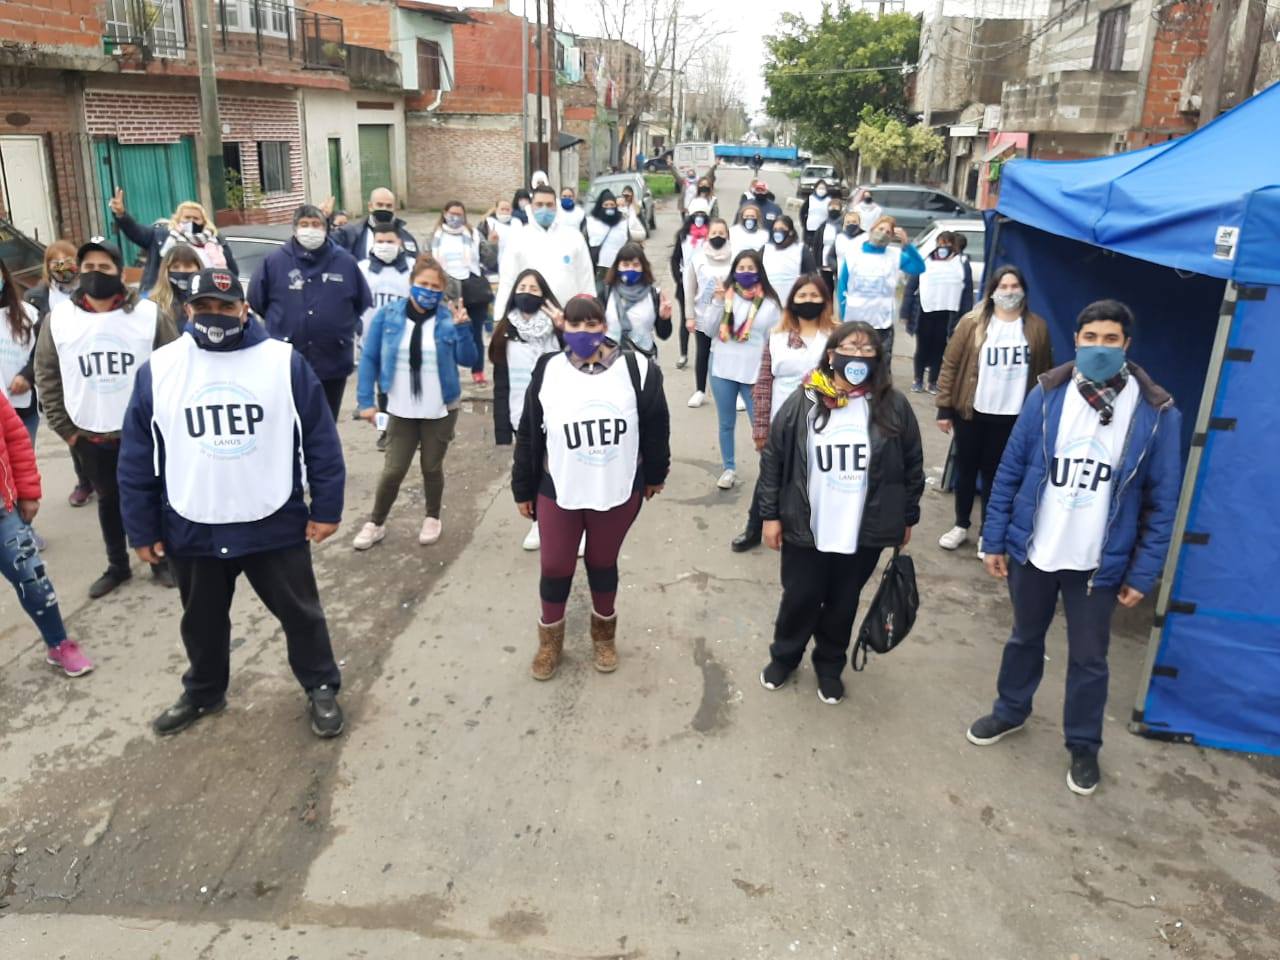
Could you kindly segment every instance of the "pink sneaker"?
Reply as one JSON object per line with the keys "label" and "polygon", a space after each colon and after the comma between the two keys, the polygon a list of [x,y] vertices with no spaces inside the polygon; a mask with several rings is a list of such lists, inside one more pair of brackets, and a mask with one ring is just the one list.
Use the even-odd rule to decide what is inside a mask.
{"label": "pink sneaker", "polygon": [[46,662],[56,667],[60,667],[68,677],[78,677],[93,671],[94,665],[84,654],[73,640],[68,639],[54,647],[47,647]]}
{"label": "pink sneaker", "polygon": [[442,532],[442,524],[439,519],[428,517],[424,521],[418,540],[421,545],[430,545],[435,543],[440,539]]}

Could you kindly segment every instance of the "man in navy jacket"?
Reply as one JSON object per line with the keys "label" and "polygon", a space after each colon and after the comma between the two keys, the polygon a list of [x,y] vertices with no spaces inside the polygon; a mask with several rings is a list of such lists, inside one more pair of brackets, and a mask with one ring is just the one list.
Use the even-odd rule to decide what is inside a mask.
{"label": "man in navy jacket", "polygon": [[1180,415],[1171,396],[1126,357],[1134,319],[1127,305],[1104,299],[1087,306],[1077,319],[1076,360],[1045,373],[1028,396],[1004,452],[989,498],[982,538],[987,572],[1008,581],[1015,625],[1004,649],[992,713],[977,720],[966,733],[970,743],[987,746],[1023,728],[1044,670],[1045,634],[1054,617],[1059,593],[1066,613],[1068,650],[1064,720],[1065,743],[1072,756],[1066,784],[1075,794],[1090,795],[1100,780],[1098,761],[1109,675],[1107,656],[1114,605],[1134,607],[1155,587],[1170,542],[1181,482]]}
{"label": "man in navy jacket", "polygon": [[319,208],[305,204],[294,211],[294,237],[265,259],[251,280],[248,299],[250,307],[264,320],[269,336],[292,343],[311,366],[322,385],[334,420],[338,417],[346,382],[354,367],[354,345],[361,317],[372,304],[371,293],[354,257],[328,236],[327,218]]}
{"label": "man in navy jacket", "polygon": [[284,628],[290,666],[309,697],[312,730],[321,737],[338,736],[344,721],[336,699],[340,678],[316,584],[308,542],[320,543],[337,531],[343,506],[345,469],[339,437],[320,382],[299,353],[268,336],[259,323],[249,319],[239,281],[229,270],[213,268],[196,275],[185,311],[188,322],[182,336],[140,366],[123,427],[118,473],[124,525],[131,545],[148,562],[168,557],[184,604],[180,631],[190,661],[181,698],[152,723],[159,735],[175,734],[203,716],[223,710],[229,681],[230,609],[236,581],[241,572]]}
{"label": "man in navy jacket", "polygon": [[408,230],[404,220],[396,216],[396,197],[390,189],[381,187],[371,191],[368,203],[368,216],[362,220],[351,221],[333,232],[333,240],[353,255],[357,261],[368,259],[371,253],[375,230],[391,227],[395,229],[411,263],[420,252],[416,239]]}

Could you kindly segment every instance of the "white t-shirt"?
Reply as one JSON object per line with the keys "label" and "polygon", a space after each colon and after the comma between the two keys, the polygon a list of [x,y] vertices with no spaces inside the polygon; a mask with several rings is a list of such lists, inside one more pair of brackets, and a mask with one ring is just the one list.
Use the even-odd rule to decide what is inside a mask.
{"label": "white t-shirt", "polygon": [[727,280],[732,261],[729,255],[720,260],[712,260],[708,255],[711,249],[707,244],[697,253],[692,261],[687,263],[685,269],[686,311],[692,311],[697,329],[707,337],[715,337],[722,308],[714,302],[716,284]]}
{"label": "white t-shirt", "polygon": [[628,305],[609,290],[607,297],[606,316],[608,337],[621,345],[623,332],[619,308],[625,309],[629,326],[628,339],[643,352],[652,353],[655,346],[655,329],[657,318],[652,295],[646,295],[636,302]]}
{"label": "white t-shirt", "polygon": [[457,280],[465,280],[472,274],[480,274],[479,241],[475,233],[469,227],[460,233],[452,233],[440,227],[432,238],[432,254],[442,265],[449,276]]}
{"label": "white t-shirt", "polygon": [[421,336],[422,362],[420,371],[421,395],[415,399],[412,394],[409,357],[413,323],[407,320],[398,352],[387,403],[387,409],[390,414],[403,419],[441,419],[449,414],[443,398],[438,369],[435,336],[436,317],[423,321]]}
{"label": "white t-shirt", "polygon": [[9,386],[13,379],[26,366],[35,342],[29,327],[38,320],[38,313],[30,304],[23,302],[22,307],[29,326],[26,341],[21,341],[13,336],[9,323],[9,308],[0,306],[0,389],[16,410],[25,410],[32,405],[33,389],[20,394],[9,394]]}
{"label": "white t-shirt", "polygon": [[798,241],[793,241],[787,248],[781,249],[771,242],[764,248],[763,257],[765,272],[781,303],[786,303],[792,289],[801,271],[805,249]]}
{"label": "white t-shirt", "polygon": [[857,552],[860,527],[867,491],[871,449],[868,426],[868,405],[865,397],[851,398],[845,407],[832,409],[828,421],[820,434],[814,429],[813,414],[810,415],[808,446],[808,485],[811,529],[817,550],[829,553],[852,554]]}
{"label": "white t-shirt", "polygon": [[874,202],[870,204],[858,203],[852,209],[858,213],[861,228],[865,232],[869,232],[874,224],[883,214],[882,208]]}
{"label": "white t-shirt", "polygon": [[974,405],[975,412],[991,415],[1016,416],[1021,410],[1026,396],[1030,361],[1030,352],[1021,317],[1013,321],[1003,321],[993,316],[988,324],[987,335],[978,357],[979,369]]}
{"label": "white t-shirt", "polygon": [[1099,413],[1088,405],[1073,382],[1068,384],[1060,416],[1057,436],[1046,484],[1037,508],[1028,554],[1029,563],[1044,571],[1074,570],[1087,571],[1099,567],[1113,492],[1120,481],[1126,436],[1140,397],[1140,389],[1132,377],[1117,398],[1111,423],[1103,427]]}
{"label": "white t-shirt", "polygon": [[815,368],[821,360],[828,337],[819,332],[807,340],[802,340],[803,346],[799,348],[789,347],[790,333],[783,331],[771,333],[769,341],[771,370],[773,376],[770,412],[771,423],[784,403],[800,385],[805,375]]}
{"label": "white t-shirt", "polygon": [[[766,297],[762,302],[753,321],[747,341],[739,341],[731,332],[729,340],[720,340],[718,326],[711,336],[711,374],[722,379],[744,384],[754,384],[758,377],[760,362],[767,334],[780,320],[780,310],[774,301]],[[746,320],[753,302],[740,295],[733,298],[733,312],[732,329],[737,330]],[[712,301],[711,313],[718,324],[723,316],[723,301]]]}
{"label": "white t-shirt", "polygon": [[612,267],[619,251],[630,240],[629,219],[623,215],[614,225],[606,224],[598,218],[592,217],[586,220],[587,240],[589,247],[599,248],[597,256],[597,266],[603,268]]}
{"label": "white t-shirt", "polygon": [[733,257],[743,250],[750,249],[758,251],[762,251],[770,238],[769,231],[760,223],[754,231],[749,231],[739,224],[730,227],[730,242],[731,253]]}
{"label": "white t-shirt", "polygon": [[[629,499],[634,489],[640,449],[638,405],[627,362],[621,355],[604,373],[588,374],[576,369],[563,353],[547,362],[539,396],[543,411],[546,440],[547,468],[555,487],[556,503],[563,509],[610,510]],[[637,354],[642,386],[648,373],[648,360]]]}

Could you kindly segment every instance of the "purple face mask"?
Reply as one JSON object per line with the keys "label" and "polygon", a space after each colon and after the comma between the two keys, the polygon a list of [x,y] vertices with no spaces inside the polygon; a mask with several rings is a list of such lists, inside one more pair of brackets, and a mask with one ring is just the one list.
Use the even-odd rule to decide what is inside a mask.
{"label": "purple face mask", "polygon": [[586,359],[594,355],[604,340],[606,335],[605,331],[566,331],[563,335],[564,342],[575,355],[582,359]]}

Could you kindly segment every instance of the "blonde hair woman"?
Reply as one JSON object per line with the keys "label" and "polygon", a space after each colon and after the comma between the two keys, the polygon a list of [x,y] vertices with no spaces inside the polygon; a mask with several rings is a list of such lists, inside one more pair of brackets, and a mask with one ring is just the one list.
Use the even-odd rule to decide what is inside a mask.
{"label": "blonde hair woman", "polygon": [[159,221],[150,226],[141,225],[129,215],[125,207],[123,188],[117,188],[109,206],[118,227],[127,238],[146,252],[146,260],[138,291],[144,295],[155,285],[162,259],[177,244],[189,244],[194,248],[203,267],[224,267],[234,274],[240,273],[230,249],[223,244],[213,223],[204,207],[195,201],[184,201],[178,204],[171,218]]}
{"label": "blonde hair woman", "polygon": [[172,318],[176,330],[181,332],[186,323],[183,307],[189,295],[191,278],[203,269],[202,263],[195,249],[189,245],[175,245],[164,257],[149,296],[156,304],[161,314]]}

